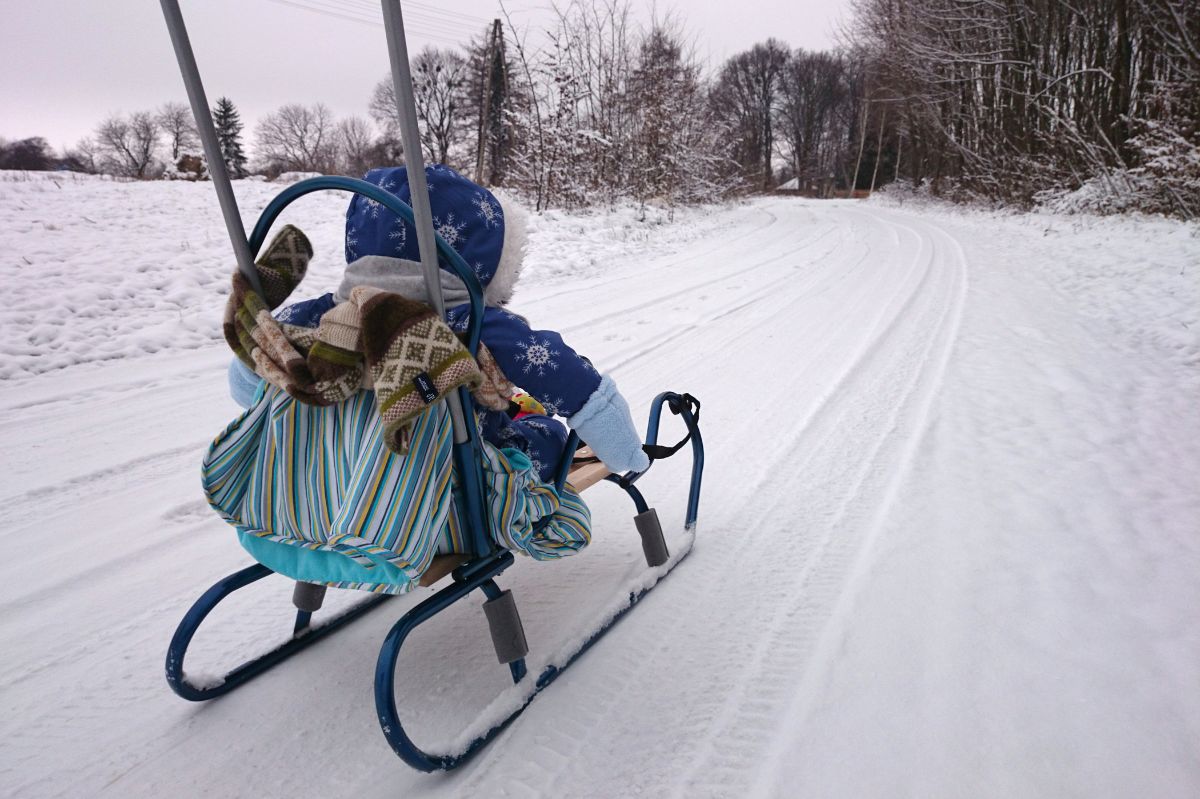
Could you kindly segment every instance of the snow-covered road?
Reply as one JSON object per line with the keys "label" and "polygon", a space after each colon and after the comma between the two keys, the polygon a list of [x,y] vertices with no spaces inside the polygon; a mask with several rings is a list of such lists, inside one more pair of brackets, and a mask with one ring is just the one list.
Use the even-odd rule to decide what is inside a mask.
{"label": "snow-covered road", "polygon": [[[232,695],[200,707],[175,698],[162,680],[161,659],[174,624],[207,584],[248,561],[199,493],[196,464],[207,442],[235,411],[224,392],[225,348],[212,342],[226,266],[215,203],[198,187],[86,185],[114,215],[131,206],[111,197],[154,190],[155,227],[93,267],[83,255],[121,242],[73,236],[74,254],[48,266],[31,188],[0,194],[0,218],[30,221],[7,235],[2,274],[28,305],[2,319],[19,330],[16,313],[72,310],[64,340],[43,331],[0,357],[7,380],[0,384],[0,499],[11,553],[0,561],[0,788],[5,795],[52,796],[822,796],[1193,796],[1200,792],[1200,490],[1198,237],[1182,225],[947,214],[860,203],[769,200],[686,215],[639,244],[616,222],[602,242],[575,216],[540,219],[527,281],[513,305],[539,326],[554,328],[616,378],[640,417],[658,390],[690,391],[701,399],[708,457],[696,550],[653,594],[477,758],[453,775],[419,776],[393,757],[376,725],[370,684],[379,642],[408,599],[396,601]],[[639,558],[625,498],[601,486],[591,492],[597,544],[565,564],[521,563],[500,580],[517,594],[534,650],[570,639],[550,618],[581,621]],[[474,603],[419,634],[401,663],[417,725],[436,737],[470,721],[504,685]],[[230,613],[194,666],[212,668],[286,624],[288,586],[280,579]],[[297,213],[322,253],[336,253],[340,197],[317,198]],[[665,463],[646,489],[666,520],[682,519],[684,464]],[[73,300],[45,300],[30,265]],[[138,323],[120,316],[122,296],[145,298]],[[154,345],[176,315],[187,334]],[[38,369],[37,347],[67,367]],[[176,247],[179,225],[200,225]],[[333,258],[313,280],[332,279]]]}

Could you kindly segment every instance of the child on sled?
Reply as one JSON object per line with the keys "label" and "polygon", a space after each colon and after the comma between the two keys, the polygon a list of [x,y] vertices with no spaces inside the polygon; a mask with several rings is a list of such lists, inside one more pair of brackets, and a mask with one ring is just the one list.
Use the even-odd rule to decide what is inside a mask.
{"label": "child on sled", "polygon": [[[552,416],[562,416],[612,471],[643,471],[649,464],[626,403],[610,376],[603,376],[554,331],[532,329],[525,319],[505,309],[522,270],[527,219],[524,209],[504,201],[447,167],[438,165],[425,168],[436,231],[472,266],[486,293],[481,339],[504,375],[540,404],[545,413],[517,414],[488,410],[480,414],[482,438],[499,448],[515,448],[527,456],[542,481],[551,481],[565,444],[566,430]],[[345,245],[347,267],[337,292],[288,306],[276,315],[279,321],[314,328],[326,312],[349,297],[355,286],[368,286],[427,301],[415,232],[409,224],[378,203],[356,194],[347,210]],[[466,330],[470,309],[466,288],[445,266],[439,274],[449,325],[460,332]],[[364,177],[409,204],[412,198],[405,167],[373,169]],[[236,359],[230,372],[231,394],[246,408],[261,379]]]}
{"label": "child on sled", "polygon": [[[431,316],[413,228],[378,202],[356,194],[347,211],[345,245],[347,267],[337,292],[289,305],[270,315],[301,279],[313,249],[301,232],[285,228],[257,264],[269,297],[246,305],[246,285],[235,277],[235,294],[227,310],[226,337],[239,356],[229,368],[231,394],[248,411],[213,446],[205,468],[210,503],[239,529],[241,543],[261,561],[292,576],[291,548],[346,553],[366,567],[391,566],[390,576],[359,571],[327,584],[401,593],[420,574],[435,552],[467,552],[466,525],[450,495],[449,436],[443,410],[420,415],[398,434],[383,416],[386,369],[376,369],[359,392],[359,372],[340,375],[339,357],[321,358],[338,347],[320,349],[345,318],[364,333],[372,327],[372,302],[391,303],[388,320],[409,313]],[[442,165],[426,169],[435,228],[472,268],[485,291],[479,359],[493,389],[515,393],[477,404],[486,498],[491,510],[491,534],[502,546],[546,560],[577,552],[590,541],[590,513],[570,484],[558,492],[552,481],[565,450],[566,430],[554,417],[563,417],[611,471],[642,471],[650,466],[626,403],[612,379],[602,375],[554,331],[533,329],[525,319],[505,309],[522,267],[526,219],[524,212]],[[439,272],[449,331],[465,332],[470,318],[469,294],[459,278],[444,264]],[[365,178],[410,204],[410,188],[404,167],[371,170]],[[288,382],[301,373],[309,383]]]}

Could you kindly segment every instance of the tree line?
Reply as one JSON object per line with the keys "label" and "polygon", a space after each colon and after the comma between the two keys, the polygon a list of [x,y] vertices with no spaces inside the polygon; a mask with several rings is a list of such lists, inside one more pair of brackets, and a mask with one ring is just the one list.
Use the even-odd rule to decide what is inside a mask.
{"label": "tree line", "polygon": [[1082,188],[1090,193],[1097,209],[1137,208],[1194,217],[1200,212],[1200,4],[1191,0],[855,0],[853,42],[865,68],[863,91],[871,128],[878,130],[882,159],[896,175],[938,191],[986,197],[1021,204]]}
{"label": "tree line", "polygon": [[[460,48],[425,48],[412,63],[425,160],[449,164],[485,184],[516,189],[538,207],[576,207],[628,199],[674,206],[785,186],[812,196],[846,196],[899,180],[951,198],[980,197],[1023,205],[1084,188],[1104,210],[1138,208],[1190,217],[1200,213],[1200,3],[1175,0],[857,0],[843,46],[833,51],[801,51],[771,38],[707,71],[682,25],[671,16],[638,26],[630,0],[572,0],[557,7],[554,22],[538,34],[499,19]],[[253,131],[253,158],[246,159],[236,107],[225,97],[213,109],[232,174],[296,172],[362,174],[368,167],[402,161],[391,80],[386,76],[376,85],[365,115],[337,119],[324,104],[287,104],[259,120]],[[81,144],[56,159],[40,139],[0,144],[0,167],[17,162],[104,172],[135,178],[205,176],[187,106],[169,102],[156,110],[109,117]]]}

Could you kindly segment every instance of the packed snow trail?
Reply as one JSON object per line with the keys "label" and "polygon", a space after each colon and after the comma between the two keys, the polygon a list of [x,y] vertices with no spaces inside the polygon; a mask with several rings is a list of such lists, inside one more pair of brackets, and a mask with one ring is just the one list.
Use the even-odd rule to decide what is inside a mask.
{"label": "packed snow trail", "polygon": [[[202,448],[235,410],[224,392],[224,347],[204,343],[204,322],[162,353],[121,351],[140,328],[116,318],[70,322],[114,330],[100,361],[90,348],[48,345],[68,368],[46,372],[22,354],[0,397],[6,480],[0,495],[14,551],[1,562],[0,784],[11,795],[500,796],[1190,796],[1200,790],[1200,637],[1196,631],[1200,450],[1196,279],[1177,274],[1200,250],[1186,229],[1165,223],[1076,231],[1066,222],[953,215],[853,203],[766,200],[665,224],[646,248],[588,241],[587,219],[545,217],[534,235],[530,274],[513,306],[613,372],[640,419],[656,391],[689,391],[700,398],[708,458],[696,551],[663,584],[471,763],[451,775],[417,775],[393,757],[377,728],[370,686],[379,643],[400,609],[388,605],[229,696],[198,707],[175,698],[162,682],[161,659],[174,624],[205,587],[246,562],[230,531],[204,506],[195,475]],[[436,738],[471,720],[505,686],[474,602],[419,630],[401,663],[415,724]],[[570,634],[545,623],[559,612],[569,628],[639,557],[626,499],[601,485],[587,495],[597,521],[595,547],[564,564],[521,563],[500,580],[515,590],[534,649]],[[283,580],[228,612],[188,669],[214,670],[285,625],[287,585]],[[209,286],[230,267],[215,226],[181,257],[164,240],[126,244],[129,259],[172,286],[211,258],[191,293],[211,297],[195,313],[219,318],[220,297]],[[647,492],[669,523],[683,516],[685,464],[663,463],[647,479]],[[335,253],[341,199],[319,197],[298,218],[323,254]],[[177,188],[178,224],[211,201],[199,186]],[[1139,252],[1148,231],[1167,243]],[[113,196],[147,187],[106,186]]]}

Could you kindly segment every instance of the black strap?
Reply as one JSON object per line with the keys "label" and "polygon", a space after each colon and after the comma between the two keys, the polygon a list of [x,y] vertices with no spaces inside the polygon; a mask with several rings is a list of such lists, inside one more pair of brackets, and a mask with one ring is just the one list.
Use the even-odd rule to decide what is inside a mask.
{"label": "black strap", "polygon": [[[670,457],[680,450],[692,438],[692,430],[690,426],[688,433],[681,441],[670,447],[646,444],[641,447],[651,460],[660,460]],[[700,402],[693,396],[685,393],[681,397],[683,404],[676,402],[671,402],[667,404],[673,414],[678,415],[682,412],[682,408],[685,404],[692,413],[693,423],[698,423],[700,416]],[[577,454],[573,457],[572,466],[601,462],[597,456],[581,456]],[[580,441],[579,448],[587,447],[586,443]]]}
{"label": "black strap", "polygon": [[[690,424],[687,435],[675,445],[670,447],[654,444],[643,445],[643,450],[651,460],[659,460],[667,458],[675,454],[692,438],[693,428]],[[673,414],[680,415],[685,406],[691,411],[694,423],[698,423],[700,416],[700,402],[693,396],[685,393],[680,397],[682,403],[672,401],[667,404]]]}

